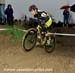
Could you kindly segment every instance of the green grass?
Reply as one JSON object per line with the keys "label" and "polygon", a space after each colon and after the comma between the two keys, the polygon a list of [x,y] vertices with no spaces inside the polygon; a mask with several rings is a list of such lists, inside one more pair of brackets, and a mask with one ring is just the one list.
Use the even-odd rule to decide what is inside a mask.
{"label": "green grass", "polygon": [[6,30],[7,29],[9,30],[0,31],[0,34],[2,34],[6,35],[11,36],[11,40],[14,41],[18,41],[22,40],[22,38],[25,32],[24,32],[20,30],[16,27],[12,26],[5,26]]}

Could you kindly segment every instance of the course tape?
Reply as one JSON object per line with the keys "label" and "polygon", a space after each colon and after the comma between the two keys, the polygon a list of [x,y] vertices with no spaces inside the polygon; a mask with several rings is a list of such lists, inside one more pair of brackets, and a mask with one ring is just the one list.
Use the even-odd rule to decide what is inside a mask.
{"label": "course tape", "polygon": [[[50,34],[61,36],[75,36],[75,34],[71,34],[65,33],[47,33]],[[9,29],[1,28],[0,31],[9,30],[11,29]],[[17,29],[22,31],[24,32],[27,32],[27,30]]]}
{"label": "course tape", "polygon": [[71,34],[63,33],[48,33],[51,34],[61,36],[75,36],[75,34]]}
{"label": "course tape", "polygon": [[7,29],[1,28],[0,31],[8,30],[10,29]]}

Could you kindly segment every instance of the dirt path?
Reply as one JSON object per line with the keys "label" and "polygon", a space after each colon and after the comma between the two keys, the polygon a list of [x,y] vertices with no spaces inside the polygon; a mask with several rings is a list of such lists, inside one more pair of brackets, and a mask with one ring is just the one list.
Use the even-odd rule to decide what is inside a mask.
{"label": "dirt path", "polygon": [[[75,73],[75,38],[73,37],[65,37],[59,36],[55,38],[57,39],[56,42],[57,42],[56,47],[54,52],[50,54],[46,53],[44,49],[42,48],[37,47],[35,48],[30,52],[25,52],[22,47],[21,42],[16,42],[18,41],[12,42],[10,39],[10,37],[4,35],[0,35],[0,73]],[[40,68],[41,69],[49,69],[52,71],[40,72],[27,72],[22,70],[27,68],[36,69]],[[11,69],[8,71],[6,71],[6,69]],[[20,68],[20,72],[19,70]],[[12,69],[14,70],[11,70]]]}

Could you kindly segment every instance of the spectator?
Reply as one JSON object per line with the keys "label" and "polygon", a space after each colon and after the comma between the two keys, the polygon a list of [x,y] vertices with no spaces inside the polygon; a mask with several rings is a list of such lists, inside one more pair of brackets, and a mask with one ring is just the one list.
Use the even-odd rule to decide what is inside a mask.
{"label": "spectator", "polygon": [[69,20],[69,16],[70,14],[68,10],[69,9],[65,9],[63,13],[64,19],[64,21],[63,28],[65,24],[68,28]]}
{"label": "spectator", "polygon": [[7,18],[6,17],[7,22],[9,25],[13,25],[13,17],[14,19],[13,14],[13,9],[11,5],[9,4],[6,9],[5,12],[5,14]]}

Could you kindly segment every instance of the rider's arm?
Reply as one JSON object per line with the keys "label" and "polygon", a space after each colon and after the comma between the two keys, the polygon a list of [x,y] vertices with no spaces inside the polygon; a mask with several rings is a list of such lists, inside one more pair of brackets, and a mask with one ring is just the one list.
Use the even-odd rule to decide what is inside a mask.
{"label": "rider's arm", "polygon": [[40,20],[41,18],[41,24],[44,24],[48,21],[49,17],[47,13],[43,11],[41,14]]}
{"label": "rider's arm", "polygon": [[49,17],[47,13],[43,11],[44,12],[37,12],[39,13],[33,16],[38,19],[40,25],[42,26],[48,21]]}

